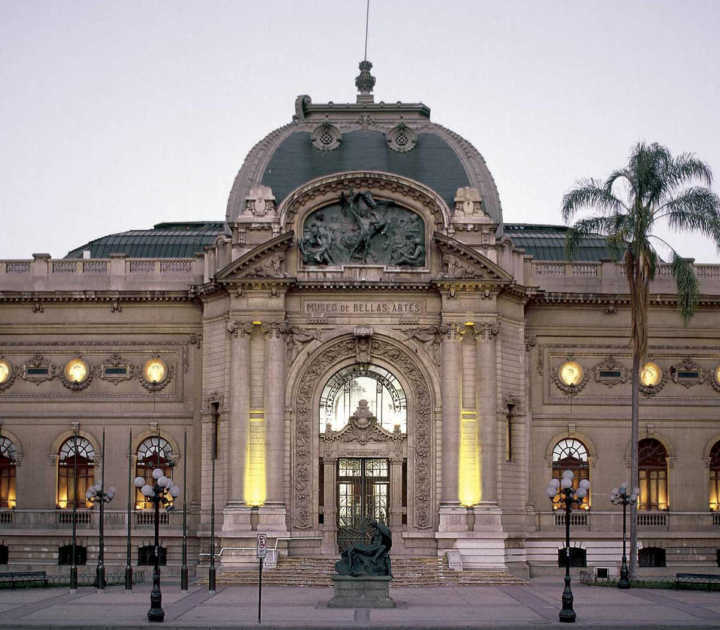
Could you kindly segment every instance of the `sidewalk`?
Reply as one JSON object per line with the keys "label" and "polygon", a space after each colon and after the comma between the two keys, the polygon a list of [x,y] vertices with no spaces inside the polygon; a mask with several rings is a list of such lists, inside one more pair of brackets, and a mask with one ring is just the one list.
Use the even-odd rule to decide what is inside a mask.
{"label": "sidewalk", "polygon": [[[390,589],[398,608],[388,610],[328,609],[324,605],[332,596],[332,588],[272,587],[263,588],[262,627],[267,628],[415,628],[526,628],[560,626],[557,615],[561,604],[562,581],[554,578],[533,579],[528,586],[434,587]],[[146,615],[149,605],[150,585],[141,585],[129,593],[120,586],[109,587],[104,593],[85,586],[72,595],[66,588],[0,590],[0,626],[21,630],[27,628],[131,629],[150,626],[169,629],[257,628],[257,586],[222,586],[212,598],[204,586],[192,586],[188,592],[181,592],[177,584],[167,584],[162,590],[166,618],[164,624],[148,624]],[[649,628],[720,628],[720,594],[715,592],[633,589],[625,591],[609,587],[591,587],[575,584],[573,588],[577,618],[576,628],[628,628],[642,626]]]}

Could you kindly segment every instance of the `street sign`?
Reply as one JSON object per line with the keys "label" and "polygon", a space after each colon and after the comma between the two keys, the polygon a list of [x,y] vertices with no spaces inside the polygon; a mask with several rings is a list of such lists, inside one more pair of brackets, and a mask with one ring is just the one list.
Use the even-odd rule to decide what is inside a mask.
{"label": "street sign", "polygon": [[257,534],[257,541],[256,554],[258,558],[263,559],[267,556],[267,534]]}

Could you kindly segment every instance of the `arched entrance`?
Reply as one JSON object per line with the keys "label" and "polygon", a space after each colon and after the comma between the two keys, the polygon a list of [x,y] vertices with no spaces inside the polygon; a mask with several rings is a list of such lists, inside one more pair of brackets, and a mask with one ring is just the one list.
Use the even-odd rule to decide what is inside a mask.
{"label": "arched entrance", "polygon": [[[403,491],[403,465],[406,482],[406,512],[395,516],[395,522],[404,530],[426,530],[434,526],[435,485],[432,417],[434,394],[430,378],[414,356],[396,340],[380,335],[345,335],[325,344],[306,358],[291,394],[294,412],[292,478],[292,529],[335,531],[341,516],[351,516],[354,508],[360,515],[370,516],[383,509],[382,486],[387,486],[387,512],[392,520],[392,507],[399,502],[392,498]],[[340,415],[334,427],[321,431],[321,417],[328,419],[329,397],[345,396],[345,382],[354,375],[375,382],[376,396],[372,404],[367,399],[349,395],[336,408],[339,414],[352,411],[345,422]],[[355,504],[340,501],[340,492],[349,492],[352,484]],[[392,407],[405,412],[392,415]],[[401,428],[404,419],[407,431]],[[350,512],[339,509],[349,506]],[[361,406],[360,399],[368,402]]]}

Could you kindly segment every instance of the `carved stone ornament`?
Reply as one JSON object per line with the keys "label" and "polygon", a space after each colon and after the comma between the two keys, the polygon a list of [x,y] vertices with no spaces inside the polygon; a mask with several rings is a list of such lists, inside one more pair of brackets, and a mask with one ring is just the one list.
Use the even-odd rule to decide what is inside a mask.
{"label": "carved stone ornament", "polygon": [[311,141],[314,148],[323,151],[331,151],[336,149],[341,145],[342,139],[342,134],[338,128],[328,122],[324,122],[313,130],[311,137]]}
{"label": "carved stone ornament", "polygon": [[[334,365],[356,354],[356,339],[352,337],[342,337],[330,344],[308,362],[309,367],[300,377],[295,396],[295,423],[294,432],[295,452],[292,488],[294,507],[293,527],[300,529],[314,528],[316,508],[313,501],[313,471],[316,467],[317,455],[313,449],[313,436],[317,429],[314,399],[314,394],[321,385],[320,379]],[[415,451],[412,457],[415,495],[413,525],[421,529],[432,528],[432,488],[432,403],[429,385],[410,353],[382,338],[374,337],[370,355],[381,357],[401,372],[410,384],[410,393],[414,406],[414,425],[409,428],[415,439]]]}
{"label": "carved stone ornament", "polygon": [[377,201],[369,191],[357,192],[350,190],[341,194],[339,203],[322,207],[309,214],[304,223],[302,237],[298,242],[304,265],[317,266],[349,264],[367,264],[412,267],[424,267],[426,258],[424,221],[419,215],[390,201]]}
{"label": "carved stone ornament", "polygon": [[12,385],[19,373],[18,368],[11,363],[11,362],[0,355],[0,371],[2,372],[0,375],[0,391],[3,391],[7,389]]}
{"label": "carved stone ornament", "polygon": [[697,385],[703,382],[705,378],[703,369],[692,359],[688,357],[670,367],[670,376],[674,383],[681,385],[687,388]]}
{"label": "carved stone ornament", "polygon": [[576,384],[567,384],[560,378],[560,368],[567,362],[574,362],[573,357],[569,357],[551,371],[551,378],[553,383],[562,391],[570,396],[575,395],[584,389],[588,381],[590,376],[587,370],[583,370],[582,378]]}
{"label": "carved stone ornament", "polygon": [[271,188],[261,184],[256,184],[250,188],[246,200],[246,205],[242,214],[262,218],[264,217],[273,218],[277,216],[276,209],[276,200]]}
{"label": "carved stone ornament", "polygon": [[487,283],[500,284],[512,284],[512,276],[506,271],[483,255],[466,245],[452,238],[437,232],[434,235],[434,239],[442,254],[442,262],[443,276],[447,278],[467,278]]}
{"label": "carved stone ornament", "polygon": [[343,442],[352,442],[364,445],[370,442],[403,441],[407,436],[400,432],[390,432],[379,426],[376,418],[370,411],[367,400],[359,400],[357,409],[349,419],[348,424],[339,431],[328,430],[320,436],[323,441],[330,442],[336,441]]}
{"label": "carved stone ornament", "polygon": [[[143,368],[143,364],[135,366],[135,370],[138,374],[138,378],[142,386],[147,390],[151,392],[158,392],[165,388],[173,378],[174,374],[174,367],[166,362],[167,370],[167,374],[163,380],[156,382],[152,382],[146,379]],[[151,358],[159,358],[156,354]]]}
{"label": "carved stone ornament", "polygon": [[406,340],[412,340],[422,345],[435,364],[439,366],[441,361],[441,345],[442,337],[447,333],[444,327],[433,325],[434,326],[399,329],[405,336]]}
{"label": "carved stone ornament", "polygon": [[290,231],[273,238],[259,245],[217,272],[216,281],[221,284],[241,280],[257,278],[275,278],[280,279],[288,277],[284,270],[286,251],[293,241],[294,233]]}
{"label": "carved stone ornament", "polygon": [[455,203],[455,217],[483,217],[487,216],[482,210],[482,200],[478,189],[469,186],[458,188],[454,199]]}
{"label": "carved stone ornament", "polygon": [[401,122],[386,133],[386,141],[388,146],[391,150],[403,153],[413,150],[417,143],[417,135],[415,131]]}
{"label": "carved stone ornament", "polygon": [[612,356],[609,356],[601,362],[595,365],[592,369],[595,382],[600,383],[608,387],[612,387],[618,384],[623,384],[628,381],[630,370],[623,365]]}
{"label": "carved stone ornament", "polygon": [[103,361],[99,369],[99,377],[103,380],[108,381],[116,385],[121,382],[130,380],[134,377],[135,367],[127,361],[123,359],[119,353],[113,353],[107,361]]}
{"label": "carved stone ornament", "polygon": [[312,329],[305,329],[294,326],[288,326],[285,332],[286,336],[286,354],[288,365],[291,365],[306,345],[321,338],[320,331]]}
{"label": "carved stone ornament", "polygon": [[23,367],[22,378],[27,381],[34,383],[38,385],[42,382],[54,379],[57,375],[58,367],[51,363],[39,353],[33,356],[30,360],[25,363]]}

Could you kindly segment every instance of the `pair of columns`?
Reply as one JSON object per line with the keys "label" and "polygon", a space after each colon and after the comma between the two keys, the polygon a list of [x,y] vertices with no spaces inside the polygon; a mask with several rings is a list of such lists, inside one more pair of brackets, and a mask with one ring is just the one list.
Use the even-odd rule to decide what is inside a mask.
{"label": "pair of columns", "polygon": [[496,323],[447,324],[441,341],[442,363],[442,479],[441,506],[470,506],[480,502],[487,504],[497,504],[497,370],[496,339],[499,329]]}
{"label": "pair of columns", "polygon": [[285,347],[284,334],[284,323],[235,322],[227,327],[231,340],[231,366],[229,434],[231,467],[230,465],[228,503],[235,507],[284,506],[285,495],[283,486],[285,457],[284,438]]}

